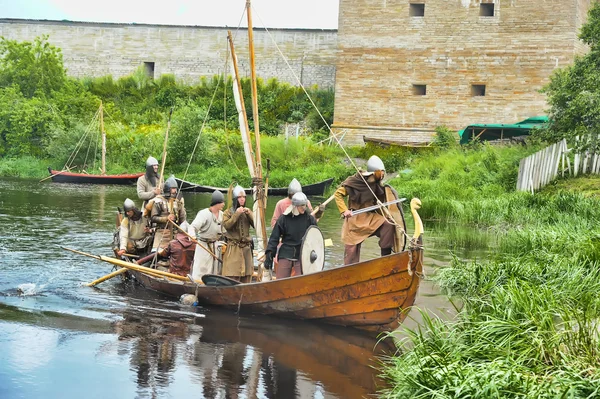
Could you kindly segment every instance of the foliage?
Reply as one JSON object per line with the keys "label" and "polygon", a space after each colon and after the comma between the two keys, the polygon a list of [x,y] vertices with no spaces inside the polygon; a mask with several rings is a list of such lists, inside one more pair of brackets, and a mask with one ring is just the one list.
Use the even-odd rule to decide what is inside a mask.
{"label": "foliage", "polygon": [[456,132],[452,130],[445,126],[439,126],[435,128],[436,135],[432,144],[436,147],[443,149],[454,148],[458,146],[458,137]]}
{"label": "foliage", "polygon": [[21,42],[0,38],[0,88],[11,86],[17,87],[24,97],[29,98],[36,96],[50,96],[53,92],[61,89],[66,80],[66,72],[63,65],[61,50],[48,43],[48,35],[36,38],[32,43],[27,41]]}
{"label": "foliage", "polygon": [[578,135],[586,135],[591,132],[598,133],[600,126],[600,50],[598,45],[600,41],[600,3],[593,2],[588,14],[587,22],[582,26],[579,38],[591,47],[591,51],[585,55],[576,58],[573,65],[557,70],[551,78],[550,82],[542,91],[547,94],[547,99],[550,106],[550,125],[548,129],[534,131],[534,135],[550,142],[555,142],[565,137],[571,139]]}

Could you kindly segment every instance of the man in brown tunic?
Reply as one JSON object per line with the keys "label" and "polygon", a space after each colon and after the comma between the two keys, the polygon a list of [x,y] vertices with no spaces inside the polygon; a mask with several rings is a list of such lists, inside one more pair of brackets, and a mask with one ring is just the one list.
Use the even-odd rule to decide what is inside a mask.
{"label": "man in brown tunic", "polygon": [[[381,182],[385,174],[385,166],[379,157],[373,156],[367,161],[367,172],[360,172],[347,178],[335,192],[335,198],[339,211],[345,219],[342,229],[342,240],[345,244],[344,261],[346,265],[359,262],[361,244],[367,238],[374,235],[378,236],[382,256],[391,254],[395,238],[395,227],[386,221],[381,210],[367,212],[352,216],[352,210],[357,210],[377,204],[377,199],[382,203],[386,201],[385,190]],[[343,198],[348,196],[348,207]]]}
{"label": "man in brown tunic", "polygon": [[162,248],[166,248],[171,240],[174,239],[176,228],[168,221],[172,221],[177,224],[181,224],[186,221],[186,212],[183,200],[177,198],[177,183],[173,175],[164,183],[164,193],[152,199],[151,222],[156,226],[156,230],[153,243],[153,251]]}
{"label": "man in brown tunic", "polygon": [[254,269],[253,255],[251,246],[252,238],[250,235],[250,227],[254,227],[253,213],[250,209],[246,207],[246,195],[244,189],[238,185],[233,189],[233,202],[232,207],[226,210],[223,215],[223,226],[227,244],[226,251],[223,257],[223,275],[244,282],[251,282]]}

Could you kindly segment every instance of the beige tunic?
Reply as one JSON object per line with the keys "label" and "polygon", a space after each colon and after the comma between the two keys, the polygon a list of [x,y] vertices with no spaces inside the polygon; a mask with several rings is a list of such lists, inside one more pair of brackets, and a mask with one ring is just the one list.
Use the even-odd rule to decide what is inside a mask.
{"label": "beige tunic", "polygon": [[[146,175],[143,175],[138,178],[137,183],[137,189],[138,197],[143,200],[143,210],[148,201],[156,197],[154,190],[156,186],[151,184],[146,177]],[[158,182],[158,177],[157,180]]]}
{"label": "beige tunic", "polygon": [[125,250],[130,252],[145,249],[148,245],[149,234],[146,230],[149,225],[148,218],[142,216],[139,220],[135,221],[132,220],[127,217],[122,220],[120,227],[120,231],[119,235],[120,239],[120,249]]}
{"label": "beige tunic", "polygon": [[[373,234],[385,221],[383,215],[378,212],[373,211],[359,214],[346,219],[343,224],[341,238],[345,245],[355,245],[360,243]],[[343,199],[347,194],[346,189],[342,186],[335,191],[335,201],[341,214],[348,209]],[[373,203],[356,204],[348,202],[350,209],[355,210],[361,209],[373,205]]]}
{"label": "beige tunic", "polygon": [[239,213],[230,208],[224,212],[223,219],[224,234],[227,239],[227,244],[226,251],[223,257],[223,276],[248,276],[253,274],[254,268],[253,256],[251,246],[252,238],[250,235],[250,227],[254,227],[253,213]]}
{"label": "beige tunic", "polygon": [[[223,218],[223,212],[219,211],[218,217],[215,217],[208,207],[198,212],[193,222],[189,224],[188,231],[189,234],[196,237],[199,242],[219,258],[221,257],[221,247],[223,243],[219,240],[222,233],[222,229],[221,225]],[[192,277],[196,280],[200,280],[203,274],[220,274],[221,266],[220,262],[214,259],[214,257],[204,249],[197,245],[196,246],[192,271]]]}

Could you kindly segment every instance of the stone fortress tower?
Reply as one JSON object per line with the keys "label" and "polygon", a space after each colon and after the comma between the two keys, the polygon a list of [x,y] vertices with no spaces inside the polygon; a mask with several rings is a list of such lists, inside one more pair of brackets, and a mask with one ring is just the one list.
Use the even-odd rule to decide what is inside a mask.
{"label": "stone fortress tower", "polygon": [[472,123],[515,123],[528,117],[547,114],[545,95],[539,92],[556,68],[562,68],[572,63],[576,55],[586,51],[585,46],[576,37],[586,18],[591,0],[340,0],[335,98],[334,130],[345,143],[363,143],[363,137],[393,140],[410,143],[429,142],[436,126],[443,125],[458,130]]}

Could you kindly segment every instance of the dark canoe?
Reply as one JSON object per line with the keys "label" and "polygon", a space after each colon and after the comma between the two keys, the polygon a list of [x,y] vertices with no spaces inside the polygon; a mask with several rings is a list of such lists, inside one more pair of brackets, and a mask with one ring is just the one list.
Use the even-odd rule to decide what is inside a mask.
{"label": "dark canoe", "polygon": [[48,170],[52,178],[52,182],[82,184],[110,184],[129,185],[136,184],[138,178],[145,174],[143,173],[115,175],[101,175],[66,172],[53,170],[48,166]]}
{"label": "dark canoe", "polygon": [[[206,193],[211,193],[218,190],[224,193],[228,193],[228,188],[223,188],[208,186],[204,186],[179,179],[176,179],[181,191],[185,192]],[[302,192],[309,196],[323,196],[328,187],[332,184],[334,178],[330,178],[321,182],[302,186]],[[282,188],[276,188],[268,187],[268,195],[279,196],[287,196],[288,187]],[[245,190],[247,194],[252,194],[252,189],[247,187]]]}
{"label": "dark canoe", "polygon": [[310,320],[331,324],[354,327],[359,329],[377,332],[394,330],[405,318],[409,307],[413,305],[420,282],[423,254],[421,246],[415,245],[412,249],[380,258],[300,276],[271,281],[225,286],[208,286],[153,277],[136,271],[131,271],[134,277],[146,288],[177,299],[183,294],[194,294],[198,296],[198,302],[203,305],[213,305],[232,309],[241,312],[270,315],[293,319]]}

